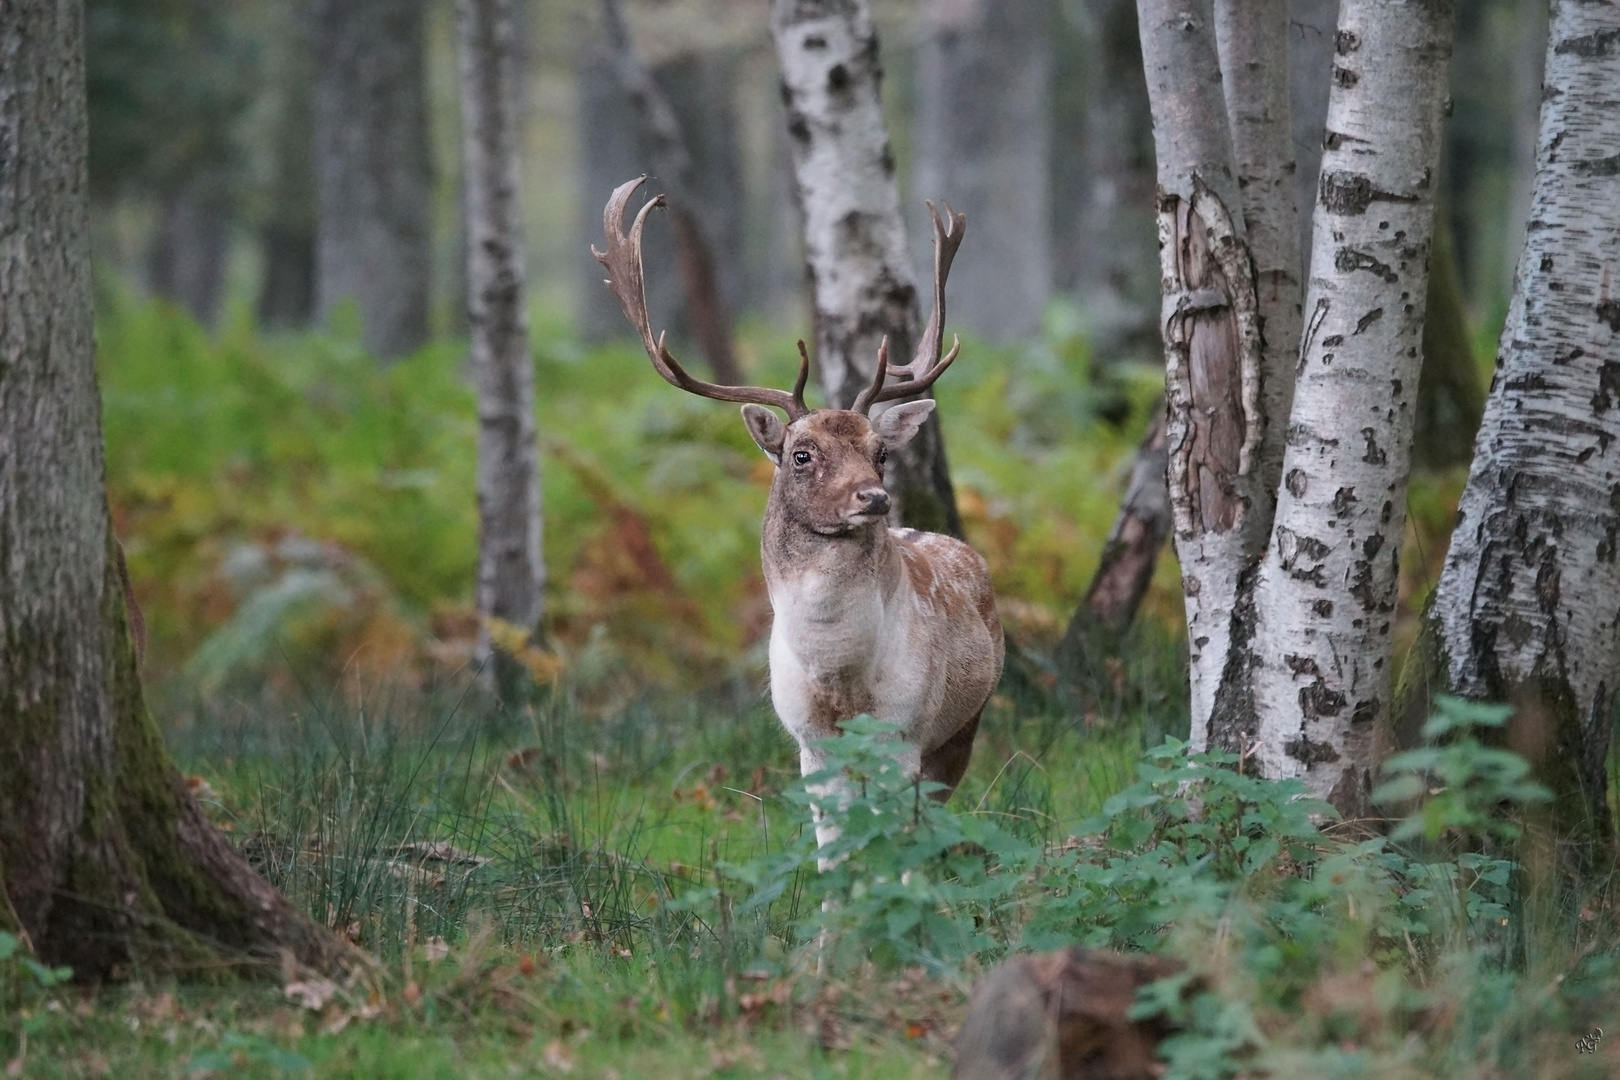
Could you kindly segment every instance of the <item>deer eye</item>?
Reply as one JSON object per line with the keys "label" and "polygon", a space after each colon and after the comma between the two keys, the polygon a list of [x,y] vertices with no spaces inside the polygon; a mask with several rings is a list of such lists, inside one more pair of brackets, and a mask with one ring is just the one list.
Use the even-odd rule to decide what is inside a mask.
{"label": "deer eye", "polygon": [[800,466],[808,465],[811,461],[812,456],[807,450],[798,450],[792,455],[794,463]]}
{"label": "deer eye", "polygon": [[875,464],[880,469],[884,467],[887,457],[887,453],[886,448],[880,447],[875,456]]}

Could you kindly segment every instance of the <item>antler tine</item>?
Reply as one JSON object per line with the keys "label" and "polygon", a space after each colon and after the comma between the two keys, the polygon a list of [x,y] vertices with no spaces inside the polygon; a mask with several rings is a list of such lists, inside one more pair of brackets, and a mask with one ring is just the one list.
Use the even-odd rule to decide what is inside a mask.
{"label": "antler tine", "polygon": [[949,354],[941,359],[943,328],[946,314],[945,287],[953,260],[965,233],[966,216],[953,210],[945,203],[945,222],[932,201],[927,201],[934,232],[934,305],[914,357],[909,364],[888,366],[888,375],[901,381],[874,395],[871,404],[917,394],[931,386],[955,358],[959,350],[959,340],[955,341]]}
{"label": "antler tine", "polygon": [[802,394],[808,377],[808,357],[801,341],[801,368],[793,393],[762,387],[720,385],[697,379],[686,372],[666,347],[663,332],[654,337],[647,308],[642,253],[642,233],[646,219],[653,208],[666,205],[662,193],[647,201],[636,214],[627,235],[623,230],[623,215],[631,195],[647,181],[645,175],[616,187],[604,209],[604,231],[607,252],[591,248],[592,254],[609,272],[605,284],[618,299],[627,319],[640,334],[646,351],[660,377],[676,387],[710,399],[772,406],[785,410],[793,421],[809,413]]}
{"label": "antler tine", "polygon": [[886,334],[880,341],[873,383],[858,394],[851,406],[851,411],[865,415],[873,403],[877,400],[883,389],[887,371],[889,370],[888,359],[888,338]]}

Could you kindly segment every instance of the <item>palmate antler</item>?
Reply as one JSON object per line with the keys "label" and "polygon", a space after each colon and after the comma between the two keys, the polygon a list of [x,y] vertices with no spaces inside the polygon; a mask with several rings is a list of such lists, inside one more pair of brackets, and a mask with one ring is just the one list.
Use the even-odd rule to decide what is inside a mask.
{"label": "palmate antler", "polygon": [[716,400],[758,404],[782,408],[792,421],[810,413],[803,396],[809,373],[809,358],[803,342],[799,343],[801,366],[792,392],[762,387],[720,385],[699,380],[686,372],[665,346],[663,332],[654,338],[646,304],[642,249],[642,231],[649,211],[666,203],[662,194],[648,201],[637,214],[627,235],[623,230],[624,211],[632,194],[646,181],[646,176],[621,184],[611,195],[604,212],[605,253],[592,248],[592,253],[610,274],[605,283],[618,299],[627,318],[638,331],[654,367],[667,382],[685,391]]}
{"label": "palmate antler", "polygon": [[[881,345],[872,385],[860,392],[851,407],[852,411],[865,415],[874,404],[916,395],[928,389],[950,365],[959,353],[960,343],[953,335],[953,348],[942,359],[940,354],[946,308],[944,290],[952,262],[965,232],[965,215],[953,211],[945,204],[947,227],[933,203],[927,203],[933,221],[935,258],[934,287],[934,307],[913,360],[906,365],[888,365],[887,360],[887,339]],[[889,376],[902,380],[885,388],[885,381]]]}

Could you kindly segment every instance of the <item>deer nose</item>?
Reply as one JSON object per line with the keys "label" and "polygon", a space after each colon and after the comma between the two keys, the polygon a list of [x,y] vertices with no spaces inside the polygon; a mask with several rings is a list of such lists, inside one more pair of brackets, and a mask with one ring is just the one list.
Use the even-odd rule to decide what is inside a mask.
{"label": "deer nose", "polygon": [[881,487],[872,487],[857,491],[855,495],[856,501],[862,508],[862,513],[881,514],[887,514],[890,507],[890,498],[887,492]]}

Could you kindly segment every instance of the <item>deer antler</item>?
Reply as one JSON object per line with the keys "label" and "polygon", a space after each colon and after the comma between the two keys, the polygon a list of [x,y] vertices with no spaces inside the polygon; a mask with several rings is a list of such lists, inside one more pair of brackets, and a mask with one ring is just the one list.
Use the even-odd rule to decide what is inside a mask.
{"label": "deer antler", "polygon": [[787,411],[791,422],[809,413],[803,395],[809,372],[809,360],[804,345],[800,342],[801,366],[792,394],[772,388],[722,385],[698,380],[686,372],[667,349],[663,332],[654,337],[646,304],[644,273],[642,261],[642,230],[652,208],[666,205],[662,194],[644,204],[634,219],[628,234],[623,231],[624,211],[632,194],[647,180],[644,176],[616,187],[606,205],[604,215],[605,253],[592,246],[592,255],[607,269],[609,276],[604,283],[618,299],[628,320],[639,332],[648,355],[660,376],[676,387],[709,399],[766,405]]}
{"label": "deer antler", "polygon": [[[918,394],[928,389],[952,363],[959,353],[960,343],[953,335],[953,347],[942,359],[940,355],[945,314],[945,286],[952,262],[965,232],[966,215],[951,210],[945,203],[947,227],[932,201],[927,201],[934,230],[935,271],[934,276],[934,306],[913,360],[906,365],[888,365],[887,360],[887,339],[881,343],[873,383],[858,395],[851,410],[865,414],[872,405]],[[885,388],[886,377],[902,380]]]}

